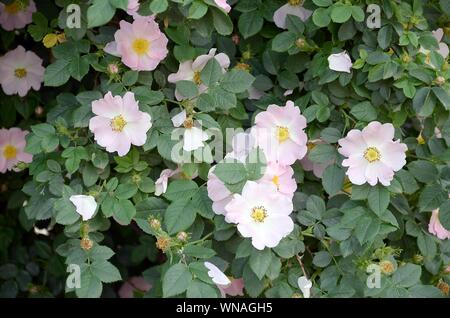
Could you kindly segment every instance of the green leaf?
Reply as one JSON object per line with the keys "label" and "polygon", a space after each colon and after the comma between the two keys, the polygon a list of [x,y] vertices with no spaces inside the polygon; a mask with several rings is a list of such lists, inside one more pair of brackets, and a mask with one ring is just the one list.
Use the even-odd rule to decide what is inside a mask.
{"label": "green leaf", "polygon": [[450,94],[447,86],[447,90],[442,87],[433,87],[432,90],[434,94],[442,104],[446,110],[450,110]]}
{"label": "green leaf", "polygon": [[425,183],[430,183],[434,181],[438,178],[438,171],[436,167],[431,163],[427,161],[423,160],[418,160],[410,163],[407,166],[410,173],[419,181]]}
{"label": "green leaf", "polygon": [[179,93],[184,97],[189,99],[194,97],[198,95],[198,89],[194,82],[185,80],[181,80],[183,81],[178,81],[176,84],[176,88]]}
{"label": "green leaf", "polygon": [[192,275],[185,264],[178,263],[170,267],[163,276],[162,283],[163,297],[167,298],[173,296],[178,295],[186,291],[190,284],[192,280]]}
{"label": "green leaf", "polygon": [[272,253],[270,249],[269,248],[265,248],[265,249],[261,251],[254,249],[251,254],[250,256],[249,263],[250,267],[252,270],[260,280],[263,278],[269,268],[270,265],[272,260]]}
{"label": "green leaf", "polygon": [[439,208],[439,220],[443,227],[448,231],[450,231],[450,200],[447,200],[441,204]]}
{"label": "green leaf", "polygon": [[204,2],[198,1],[194,1],[190,7],[189,9],[188,16],[189,19],[199,19],[203,17],[206,14],[208,10],[208,6],[203,3]]}
{"label": "green leaf", "polygon": [[273,38],[272,43],[272,50],[276,52],[285,52],[289,50],[294,44],[297,39],[297,35],[294,32],[290,31],[286,31],[278,34]]}
{"label": "green leaf", "polygon": [[82,56],[76,55],[70,60],[69,69],[71,76],[75,79],[79,81],[88,73],[90,65],[89,61],[87,57],[88,56]]}
{"label": "green leaf", "polygon": [[152,1],[150,4],[150,10],[155,14],[161,13],[167,10],[168,6],[168,1],[166,0],[152,0]]}
{"label": "green leaf", "polygon": [[196,212],[191,203],[190,199],[180,199],[171,203],[168,207],[164,215],[164,224],[166,227],[169,234],[174,234],[180,231],[186,230],[195,222]]}
{"label": "green leaf", "polygon": [[315,254],[312,261],[315,266],[323,268],[327,266],[328,266],[332,259],[330,253],[326,251],[320,251],[316,253]]}
{"label": "green leaf", "polygon": [[384,186],[378,186],[378,185],[370,188],[368,195],[368,204],[371,209],[379,216],[385,212],[388,206],[390,201],[390,197],[389,192]]}
{"label": "green leaf", "polygon": [[343,23],[345,22],[351,17],[352,13],[352,7],[348,5],[343,5],[335,4],[337,5],[333,5],[331,12],[331,20],[336,23]]}
{"label": "green leaf", "polygon": [[221,87],[226,90],[233,93],[241,93],[246,91],[253,83],[255,79],[251,74],[245,71],[237,70],[233,69],[225,74],[224,78],[220,82]]}
{"label": "green leaf", "polygon": [[353,17],[355,21],[359,22],[363,22],[365,17],[365,16],[364,12],[362,8],[356,5],[352,5],[354,6],[351,6],[351,12]]}
{"label": "green leaf", "polygon": [[223,75],[221,66],[215,58],[211,58],[207,63],[201,72],[200,76],[202,81],[206,86],[210,86],[214,84],[220,80]]}
{"label": "green leaf", "polygon": [[52,87],[60,86],[64,84],[68,81],[70,77],[70,73],[69,68],[70,61],[62,59],[58,59],[53,63],[46,67],[44,77],[44,85],[47,86],[54,86]]}
{"label": "green leaf", "polygon": [[330,195],[334,195],[336,194],[342,189],[344,181],[345,175],[345,171],[340,167],[336,165],[329,165],[325,170],[322,176],[322,184],[324,188],[325,191]]}
{"label": "green leaf", "polygon": [[398,268],[396,272],[393,274],[392,281],[396,286],[407,288],[415,285],[420,282],[420,279],[422,270],[420,266],[418,265],[408,263],[408,264],[405,265]]}
{"label": "green leaf", "polygon": [[90,269],[93,275],[94,275],[103,282],[105,283],[109,283],[121,280],[121,276],[119,272],[115,266],[109,262],[105,260],[96,260],[90,265]]}
{"label": "green leaf", "polygon": [[134,184],[119,184],[114,193],[117,199],[118,198],[120,200],[124,200],[128,199],[132,197],[137,193],[138,189],[136,185]]}
{"label": "green leaf", "polygon": [[122,225],[126,225],[130,224],[132,220],[136,213],[136,211],[135,207],[131,201],[127,200],[117,200],[119,201],[115,201],[115,203],[113,206],[113,214],[116,221]]}
{"label": "green leaf", "polygon": [[102,283],[99,278],[92,274],[89,268],[87,268],[81,272],[80,288],[75,289],[76,295],[80,298],[100,298],[102,291]]}
{"label": "green leaf", "polygon": [[350,113],[356,118],[361,121],[369,122],[374,120],[377,119],[377,113],[375,109],[371,104],[369,101],[366,101],[362,102],[352,106],[351,109]]}
{"label": "green leaf", "polygon": [[183,249],[183,253],[189,256],[197,258],[210,258],[217,254],[216,253],[213,249],[212,249],[201,246],[195,245],[188,245]]}
{"label": "green leaf", "polygon": [[125,72],[122,77],[122,81],[123,85],[127,86],[131,86],[135,84],[137,81],[139,77],[139,72],[131,70]]}
{"label": "green leaf", "polygon": [[198,189],[198,186],[194,181],[190,180],[175,180],[171,182],[170,183],[164,196],[171,201],[173,201],[183,199],[188,199],[195,195]]}
{"label": "green leaf", "polygon": [[243,36],[245,39],[250,37],[256,34],[262,29],[264,21],[263,17],[259,11],[257,10],[253,10],[255,11],[246,12],[240,15],[238,22],[238,27],[240,32]]}
{"label": "green leaf", "polygon": [[312,16],[312,19],[315,25],[319,27],[325,27],[329,25],[331,21],[330,15],[329,12],[330,11],[327,7],[327,9],[323,8],[319,8],[315,10]]}
{"label": "green leaf", "polygon": [[103,25],[110,21],[114,15],[115,9],[109,1],[101,0],[94,0],[92,5],[88,8],[87,13],[88,28],[92,28]]}
{"label": "green leaf", "polygon": [[446,200],[448,200],[448,196],[447,192],[443,190],[439,184],[432,184],[425,186],[420,195],[418,204],[420,211],[431,211],[437,208]]}
{"label": "green leaf", "polygon": [[210,285],[203,282],[199,280],[193,280],[189,285],[189,286],[186,292],[186,297],[189,298],[217,298],[218,296],[216,289]]}
{"label": "green leaf", "polygon": [[220,35],[225,35],[223,36],[230,35],[233,31],[233,24],[229,16],[220,10],[216,8],[209,8],[212,12],[213,18],[213,23],[216,30]]}
{"label": "green leaf", "polygon": [[235,163],[223,162],[225,163],[220,163],[215,166],[214,174],[222,181],[228,184],[235,184],[240,182],[244,180],[246,175],[246,169],[244,164],[240,163]]}
{"label": "green leaf", "polygon": [[318,144],[309,152],[308,157],[312,162],[323,164],[323,163],[327,163],[331,161],[336,158],[337,153],[335,148],[331,145],[325,144]]}

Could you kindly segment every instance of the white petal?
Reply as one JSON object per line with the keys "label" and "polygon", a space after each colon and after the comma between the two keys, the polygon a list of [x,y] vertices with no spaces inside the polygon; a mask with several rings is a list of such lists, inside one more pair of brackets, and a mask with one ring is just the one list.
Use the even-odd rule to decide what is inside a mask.
{"label": "white petal", "polygon": [[114,41],[107,43],[105,47],[104,46],[104,51],[109,54],[115,56],[120,57],[120,55],[117,49],[117,43]]}
{"label": "white petal", "polygon": [[97,204],[94,198],[95,197],[84,195],[72,195],[69,199],[74,205],[76,209],[76,212],[82,216],[83,221],[86,221],[92,218],[97,208]]}
{"label": "white petal", "polygon": [[298,285],[303,294],[304,298],[310,298],[310,290],[312,286],[312,282],[305,277],[306,276],[300,276],[298,280]]}
{"label": "white petal", "polygon": [[345,50],[343,52],[335,54],[330,55],[328,58],[329,68],[334,71],[350,73],[351,72],[352,62],[350,57]]}
{"label": "white petal", "polygon": [[185,129],[183,143],[183,149],[186,151],[191,151],[195,150],[204,146],[202,141],[206,141],[208,139],[208,135],[202,130],[201,129],[196,127],[193,127],[189,129]]}
{"label": "white petal", "polygon": [[186,119],[186,112],[184,109],[183,111],[176,115],[171,118],[172,122],[175,127],[179,127],[183,124]]}
{"label": "white petal", "polygon": [[209,270],[208,275],[216,285],[227,285],[231,284],[231,282],[227,276],[217,267],[213,264],[209,262],[204,262],[204,266]]}

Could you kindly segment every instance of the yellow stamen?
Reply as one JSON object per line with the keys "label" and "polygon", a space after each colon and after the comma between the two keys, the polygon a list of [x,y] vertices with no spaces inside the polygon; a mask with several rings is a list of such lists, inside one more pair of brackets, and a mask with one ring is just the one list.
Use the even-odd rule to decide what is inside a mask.
{"label": "yellow stamen", "polygon": [[301,4],[302,2],[302,0],[288,0],[288,3],[292,6],[297,6]]}
{"label": "yellow stamen", "polygon": [[381,159],[381,155],[379,151],[376,147],[369,147],[365,150],[364,154],[364,158],[370,163],[378,161]]}
{"label": "yellow stamen", "polygon": [[317,145],[312,142],[308,142],[307,145],[307,150],[310,151]]}
{"label": "yellow stamen", "polygon": [[290,136],[288,128],[283,126],[278,126],[277,129],[277,137],[279,142],[281,143],[287,140]]}
{"label": "yellow stamen", "polygon": [[262,206],[257,206],[259,207],[255,207],[252,209],[251,216],[256,222],[260,223],[264,222],[264,221],[267,216],[267,210]]}
{"label": "yellow stamen", "polygon": [[8,5],[5,5],[5,11],[10,14],[16,14],[20,11],[22,10],[22,6],[23,6],[20,1],[15,1]]}
{"label": "yellow stamen", "polygon": [[24,78],[27,74],[27,72],[25,68],[17,68],[16,70],[15,68],[14,75],[18,78]]}
{"label": "yellow stamen", "polygon": [[199,71],[195,71],[197,72],[194,72],[194,75],[193,80],[196,85],[200,85],[202,82],[201,77],[201,73]]}
{"label": "yellow stamen", "polygon": [[143,55],[147,53],[150,47],[150,42],[147,40],[142,38],[138,38],[133,41],[132,47],[134,51],[137,55]]}
{"label": "yellow stamen", "polygon": [[17,154],[17,148],[9,144],[3,148],[3,156],[8,160],[16,158]]}
{"label": "yellow stamen", "polygon": [[279,176],[274,176],[272,179],[272,181],[277,187],[278,190],[280,185],[279,180]]}
{"label": "yellow stamen", "polygon": [[118,115],[111,120],[111,124],[110,124],[113,131],[121,132],[123,130],[127,123],[123,117],[122,115]]}

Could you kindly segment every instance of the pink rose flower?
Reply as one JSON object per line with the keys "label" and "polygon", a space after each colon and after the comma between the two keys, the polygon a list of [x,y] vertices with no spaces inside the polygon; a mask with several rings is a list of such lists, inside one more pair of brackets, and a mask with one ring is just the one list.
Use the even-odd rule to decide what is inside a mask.
{"label": "pink rose flower", "polygon": [[129,279],[125,282],[123,283],[118,292],[120,298],[136,298],[134,297],[136,293],[144,294],[149,291],[152,287],[143,277],[139,277],[135,276]]}
{"label": "pink rose flower", "polygon": [[[197,121],[191,119],[187,121],[187,115],[185,109],[183,111],[172,117],[171,119],[174,126],[179,129],[183,129],[183,150],[188,152],[204,147],[204,142],[208,140],[209,138],[208,134],[202,130],[201,123]],[[183,124],[183,128],[178,128],[182,126]]]}
{"label": "pink rose flower", "polygon": [[[448,45],[444,42],[442,41],[444,34],[444,32],[442,28],[438,28],[437,30],[431,32],[437,41],[439,46],[439,48],[437,51],[445,60],[449,54],[449,49]],[[430,66],[434,68],[436,68],[436,67],[431,61],[431,54],[430,56],[431,51],[422,47],[420,47],[418,51],[426,56],[425,63]]]}
{"label": "pink rose flower", "polygon": [[[168,81],[171,83],[175,83],[179,81],[184,80],[193,81],[197,86],[200,94],[207,91],[208,87],[202,83],[201,78],[201,72],[206,65],[209,60],[213,58],[218,62],[222,69],[222,73],[225,73],[228,68],[230,64],[230,59],[226,54],[222,53],[216,54],[216,49],[212,48],[208,54],[198,56],[194,61],[191,60],[180,63],[179,68],[177,73],[173,73],[168,76]],[[179,101],[185,98],[175,89],[175,96]]]}
{"label": "pink rose flower", "polygon": [[228,295],[233,297],[238,296],[244,296],[243,290],[244,288],[244,280],[241,278],[237,279],[231,278],[230,280],[230,284],[226,285],[217,285],[222,297],[224,298]]}
{"label": "pink rose flower", "polygon": [[335,54],[331,54],[328,58],[329,69],[339,72],[342,72],[351,73],[351,69],[353,65],[353,64],[350,57],[346,51],[345,51]]}
{"label": "pink rose flower", "polygon": [[213,201],[212,208],[215,213],[221,215],[225,215],[226,213],[225,206],[233,199],[233,195],[228,189],[225,185],[214,173],[215,166],[209,169],[207,185],[208,197]]}
{"label": "pink rose flower", "polygon": [[[432,214],[429,223],[428,229],[429,233],[430,233],[436,236],[440,239],[442,240],[446,239],[450,239],[450,231],[444,228],[440,222],[439,217],[439,209],[432,210]],[[450,194],[449,197],[450,199]]]}
{"label": "pink rose flower", "polygon": [[140,5],[139,0],[128,0],[127,11],[128,14],[132,16],[136,16],[138,13],[138,9],[139,11]]}
{"label": "pink rose flower", "polygon": [[389,123],[383,124],[375,121],[368,124],[362,131],[354,129],[348,132],[347,136],[337,141],[341,147],[337,150],[346,158],[341,164],[345,167],[349,167],[346,173],[350,181],[354,184],[361,185],[367,182],[372,186],[376,185],[378,181],[385,186],[389,186],[394,176],[394,172],[400,170],[406,163],[406,156],[407,146],[398,140],[393,141],[395,131],[393,125]]}
{"label": "pink rose flower", "polygon": [[300,109],[294,105],[293,101],[288,101],[284,107],[273,105],[269,105],[266,111],[261,112],[255,116],[255,125],[251,131],[252,135],[255,140],[257,145],[263,149],[268,162],[277,162],[282,165],[291,165],[298,159],[302,159],[305,155],[307,151],[307,136],[304,131],[306,127],[306,118],[300,114]]}
{"label": "pink rose flower", "polygon": [[169,169],[165,169],[161,172],[160,177],[156,180],[155,185],[155,195],[158,196],[166,192],[169,178],[180,172],[180,167],[175,170]]}
{"label": "pink rose flower", "polygon": [[243,188],[242,194],[234,194],[232,201],[225,207],[226,213],[225,220],[230,223],[237,223],[237,228],[240,234],[244,237],[248,237],[252,239],[252,244],[257,250],[262,250],[266,247],[272,248],[277,246],[282,238],[283,238],[293,231],[294,225],[290,215],[293,210],[293,205],[291,200],[278,192],[276,186],[272,184],[263,183],[259,184],[252,181],[248,181]]}
{"label": "pink rose flower", "polygon": [[0,3],[0,24],[4,30],[8,31],[12,31],[16,29],[22,29],[27,25],[32,22],[32,16],[35,11],[36,13],[36,6],[33,0],[26,1],[22,0],[16,0],[11,3],[7,5]]}
{"label": "pink rose flower", "polygon": [[309,10],[302,7],[302,1],[298,0],[289,0],[288,3],[282,6],[274,12],[273,19],[277,27],[284,29],[286,29],[286,21],[287,15],[293,15],[298,17],[304,22],[311,16],[313,12]]}
{"label": "pink rose flower", "polygon": [[22,46],[18,46],[15,50],[10,51],[0,58],[0,83],[5,94],[10,95],[17,94],[23,98],[31,88],[37,91],[39,90],[43,81],[45,69],[42,65],[42,59],[37,56],[34,52],[25,50]]}
{"label": "pink rose flower", "polygon": [[30,154],[26,153],[24,149],[26,145],[25,137],[28,133],[28,131],[24,131],[18,128],[14,128],[6,129],[2,128],[0,131],[0,173],[4,173],[7,171],[13,170],[14,166],[20,162],[31,163],[33,156]]}
{"label": "pink rose flower", "polygon": [[109,43],[105,46],[104,51],[112,55],[119,56],[124,64],[134,70],[141,71],[151,71],[155,69],[162,60],[164,60],[168,53],[167,47],[168,39],[160,30],[158,25],[152,18],[136,16],[134,22],[130,23],[123,20],[120,23],[120,29],[115,32],[115,41]]}
{"label": "pink rose flower", "polygon": [[150,115],[139,110],[138,102],[135,100],[134,93],[128,92],[123,96],[113,96],[109,91],[103,98],[92,102],[92,112],[97,115],[90,119],[89,128],[94,135],[95,140],[100,146],[105,147],[107,152],[113,152],[117,151],[119,156],[125,156],[129,151],[132,144],[136,146],[141,146],[145,144],[147,137],[147,132],[152,126]]}
{"label": "pink rose flower", "polygon": [[231,7],[227,2],[226,0],[214,0],[215,4],[220,8],[224,10],[225,12],[229,13],[231,9]]}
{"label": "pink rose flower", "polygon": [[284,195],[290,199],[292,199],[295,191],[297,188],[297,183],[293,177],[294,173],[293,169],[289,166],[283,166],[276,163],[269,163],[266,167],[265,173],[263,177],[257,183],[267,183],[275,185],[279,193]]}

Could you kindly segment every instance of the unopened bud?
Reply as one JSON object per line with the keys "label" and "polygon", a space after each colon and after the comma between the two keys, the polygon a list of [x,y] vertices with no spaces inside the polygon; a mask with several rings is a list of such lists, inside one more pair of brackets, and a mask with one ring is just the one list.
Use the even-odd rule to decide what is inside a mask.
{"label": "unopened bud", "polygon": [[242,58],[245,60],[249,60],[251,57],[251,51],[249,50],[245,51],[242,53]]}
{"label": "unopened bud", "polygon": [[233,36],[232,34],[232,40],[235,45],[238,45],[240,41],[240,38],[238,34],[234,34]]}
{"label": "unopened bud", "polygon": [[243,63],[237,63],[235,67],[235,69],[246,71],[250,71],[251,67],[249,64]]}
{"label": "unopened bud", "polygon": [[448,284],[445,282],[441,280],[437,285],[437,289],[438,287],[444,295],[447,296],[449,295],[450,288]]}
{"label": "unopened bud", "polygon": [[186,232],[182,231],[183,232],[179,232],[177,235],[177,239],[184,242],[185,241],[187,240],[188,236],[188,234]]}
{"label": "unopened bud", "polygon": [[438,76],[437,78],[436,76],[435,83],[440,86],[444,85],[446,81],[444,77],[440,76]]}
{"label": "unopened bud", "polygon": [[150,226],[155,230],[159,230],[161,228],[161,224],[159,220],[155,218],[151,218],[149,221]]}
{"label": "unopened bud", "polygon": [[38,117],[43,115],[44,113],[44,108],[41,106],[37,106],[35,109],[35,113],[37,117],[38,115]]}
{"label": "unopened bud", "polygon": [[160,236],[162,237],[157,238],[156,247],[164,252],[168,250],[170,247],[171,242],[169,237]]}
{"label": "unopened bud", "polygon": [[114,75],[118,73],[119,72],[119,68],[117,64],[113,63],[109,64],[108,63],[107,69],[108,73]]}
{"label": "unopened bud", "polygon": [[411,60],[410,56],[406,53],[402,54],[401,58],[403,63],[409,63]]}
{"label": "unopened bud", "polygon": [[413,259],[414,263],[419,264],[423,262],[424,258],[423,256],[419,254],[415,254],[413,257]]}
{"label": "unopened bud", "polygon": [[306,42],[305,39],[301,38],[299,38],[295,41],[295,45],[299,48],[301,48],[305,47]]}
{"label": "unopened bud", "polygon": [[93,241],[91,240],[87,237],[83,238],[80,242],[80,245],[82,249],[86,251],[90,250],[93,246]]}
{"label": "unopened bud", "polygon": [[389,275],[393,273],[395,269],[394,265],[391,261],[387,260],[384,260],[379,263],[379,264],[381,272],[387,275]]}

